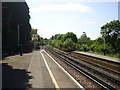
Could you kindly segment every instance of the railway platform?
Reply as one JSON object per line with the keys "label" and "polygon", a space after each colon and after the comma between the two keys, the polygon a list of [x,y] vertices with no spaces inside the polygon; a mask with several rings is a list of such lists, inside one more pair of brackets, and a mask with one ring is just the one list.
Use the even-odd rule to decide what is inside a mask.
{"label": "railway platform", "polygon": [[95,54],[87,52],[81,52],[75,51],[76,53],[85,54],[86,55],[95,57],[100,58],[111,61],[115,62],[120,63],[120,59],[118,58],[113,58],[108,56],[100,55]]}
{"label": "railway platform", "polygon": [[12,56],[7,57],[6,59],[2,61],[2,78],[3,88],[49,88],[47,89],[52,88],[81,88],[75,82],[72,78],[68,77],[70,76],[64,72],[51,58],[49,54],[43,50],[37,50],[39,51],[34,51],[31,53],[25,54],[24,53],[22,57],[18,55]]}

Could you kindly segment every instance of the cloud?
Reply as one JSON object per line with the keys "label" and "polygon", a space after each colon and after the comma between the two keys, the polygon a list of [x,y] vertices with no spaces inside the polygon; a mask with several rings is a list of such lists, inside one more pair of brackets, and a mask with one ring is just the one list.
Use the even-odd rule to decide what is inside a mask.
{"label": "cloud", "polygon": [[72,19],[76,19],[75,18],[77,19],[81,17],[79,16],[71,16]]}
{"label": "cloud", "polygon": [[90,7],[79,4],[75,3],[69,3],[67,4],[46,4],[42,5],[39,7],[31,9],[31,11],[37,12],[42,11],[75,11],[84,12],[88,12],[92,10]]}
{"label": "cloud", "polygon": [[98,22],[94,21],[90,21],[90,22],[85,23],[87,24],[96,24]]}
{"label": "cloud", "polygon": [[[32,2],[38,2],[36,3],[40,2],[38,3],[43,3],[46,2],[44,3],[49,2],[58,2],[56,3],[61,2],[75,2],[73,3],[78,2],[119,2],[119,0],[27,0],[25,1]],[[1,0],[4,1],[11,1],[9,0]],[[15,1],[16,0],[14,0],[14,1]],[[20,1],[21,0],[19,0],[19,1]]]}

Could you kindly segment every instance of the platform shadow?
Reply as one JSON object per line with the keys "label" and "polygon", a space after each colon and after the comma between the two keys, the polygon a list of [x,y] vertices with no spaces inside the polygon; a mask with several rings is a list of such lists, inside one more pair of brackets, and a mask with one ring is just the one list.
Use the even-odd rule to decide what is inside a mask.
{"label": "platform shadow", "polygon": [[13,89],[17,88],[15,89],[20,88],[23,90],[23,89],[26,90],[26,88],[31,88],[31,84],[27,83],[29,82],[29,79],[34,78],[30,76],[27,74],[31,72],[28,72],[24,69],[12,69],[14,68],[6,63],[3,63],[2,66],[2,86],[3,90],[6,89],[10,89],[15,88]]}

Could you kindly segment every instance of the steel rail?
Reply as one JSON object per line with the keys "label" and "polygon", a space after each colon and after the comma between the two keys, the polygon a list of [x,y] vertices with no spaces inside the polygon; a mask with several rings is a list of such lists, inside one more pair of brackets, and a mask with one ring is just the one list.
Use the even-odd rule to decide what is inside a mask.
{"label": "steel rail", "polygon": [[[57,52],[52,49],[53,50],[49,50],[49,51],[63,61],[68,64],[72,67],[86,76],[101,86],[106,89],[114,89],[116,88],[104,82],[96,77],[85,71],[80,69],[79,67],[65,59],[65,58],[70,59],[70,58],[60,54],[60,53]],[[77,61],[76,63],[78,63]],[[47,47],[47,49],[48,49],[48,48]],[[49,47],[49,49],[50,49],[50,48]]]}

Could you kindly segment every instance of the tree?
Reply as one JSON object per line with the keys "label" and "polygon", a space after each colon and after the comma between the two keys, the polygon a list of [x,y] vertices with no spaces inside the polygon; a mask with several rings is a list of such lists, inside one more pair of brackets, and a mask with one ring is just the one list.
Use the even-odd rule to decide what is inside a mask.
{"label": "tree", "polygon": [[[103,37],[98,37],[98,38],[94,40],[94,42],[91,46],[92,51],[102,53],[104,50],[104,41]],[[107,54],[111,54],[113,50],[112,47],[108,46],[110,45],[105,44],[106,49],[105,49]]]}
{"label": "tree", "polygon": [[83,33],[80,38],[78,40],[77,44],[80,44],[76,46],[80,46],[78,47],[80,48],[77,47],[77,50],[82,50],[86,51],[90,50],[90,46],[92,45],[93,41],[89,39],[91,38],[87,37],[86,33],[84,31],[84,35]]}
{"label": "tree", "polygon": [[120,21],[118,20],[115,20],[111,21],[112,22],[106,24],[101,27],[101,32],[102,36],[105,40],[105,43],[109,46],[111,46],[114,50],[114,52],[112,52],[117,54],[118,52],[120,55]]}
{"label": "tree", "polygon": [[[29,8],[26,2],[3,2],[2,5],[2,50],[3,56],[8,55],[15,54],[20,51],[19,50],[18,40],[19,42],[19,43],[23,45],[23,48],[24,52],[31,52],[32,50],[31,38],[30,31],[31,33],[31,26],[29,22],[30,17],[29,12]],[[18,25],[19,25],[21,24],[23,25],[19,27],[19,41],[18,38]]]}
{"label": "tree", "polygon": [[71,38],[68,38],[64,41],[63,46],[64,50],[67,51],[71,51],[75,50],[75,44],[72,40]]}
{"label": "tree", "polygon": [[77,43],[77,39],[76,35],[72,32],[69,32],[63,35],[62,34],[62,39],[64,42],[67,38],[71,38],[71,40],[75,43]]}
{"label": "tree", "polygon": [[103,52],[104,48],[103,43],[104,45],[103,41],[104,43],[103,38],[104,37],[98,37],[98,38],[94,40],[94,42],[91,46],[91,50],[95,52],[101,52],[99,53]]}
{"label": "tree", "polygon": [[37,34],[37,32],[38,30],[33,28],[32,27],[31,34]]}
{"label": "tree", "polygon": [[49,40],[50,39],[44,38],[43,41],[45,44],[48,44]]}
{"label": "tree", "polygon": [[60,40],[61,40],[63,34],[55,34],[55,35],[50,38],[50,39],[55,40],[53,39]]}
{"label": "tree", "polygon": [[50,45],[53,47],[64,50],[65,51],[70,51],[75,50],[75,46],[76,48],[75,43],[77,42],[77,38],[75,34],[71,32],[69,32],[65,34],[56,34],[50,38],[49,42],[49,46]]}

